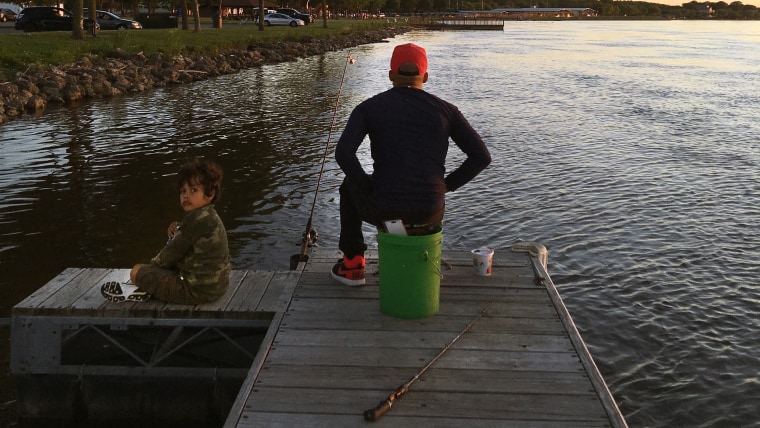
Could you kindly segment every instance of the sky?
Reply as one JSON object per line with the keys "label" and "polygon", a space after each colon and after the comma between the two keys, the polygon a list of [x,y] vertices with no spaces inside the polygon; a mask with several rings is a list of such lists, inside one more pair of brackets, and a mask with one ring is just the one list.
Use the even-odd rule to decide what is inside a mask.
{"label": "sky", "polygon": [[[692,0],[643,0],[653,3],[670,5],[675,6],[680,6],[686,3],[688,3]],[[747,1],[743,0],[739,0],[742,4],[747,5],[752,5],[760,7],[760,0],[749,0]],[[728,4],[732,4],[731,3],[736,0],[722,0],[723,1]],[[706,0],[695,0],[699,3],[702,3]],[[709,0],[709,2],[717,2],[721,0]]]}

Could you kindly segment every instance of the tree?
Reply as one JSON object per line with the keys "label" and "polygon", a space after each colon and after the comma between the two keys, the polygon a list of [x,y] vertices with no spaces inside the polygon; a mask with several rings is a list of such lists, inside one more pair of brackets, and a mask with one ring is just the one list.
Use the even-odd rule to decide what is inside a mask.
{"label": "tree", "polygon": [[400,11],[399,0],[386,0],[384,5],[383,8],[386,12],[396,12]]}
{"label": "tree", "polygon": [[213,25],[211,25],[215,28],[222,28],[223,26],[222,7],[222,0],[218,0],[218,4],[214,7],[215,11],[212,12],[212,21]]}
{"label": "tree", "polygon": [[416,9],[416,5],[417,1],[415,0],[400,0],[399,3],[400,6],[399,9],[402,13],[413,13]]}
{"label": "tree", "polygon": [[601,10],[597,11],[603,16],[619,16],[620,14],[620,8],[610,3],[605,3],[601,5]]}
{"label": "tree", "polygon": [[88,3],[88,18],[93,21],[92,26],[93,24],[92,32],[93,36],[95,35],[97,26],[97,7],[96,0],[89,0]]}
{"label": "tree", "polygon": [[199,1],[197,0],[192,0],[193,10],[194,29],[193,32],[196,33],[200,33],[201,31],[200,19],[199,6]]}
{"label": "tree", "polygon": [[649,4],[646,9],[646,15],[649,16],[661,16],[662,12],[660,8],[655,4]]}
{"label": "tree", "polygon": [[83,25],[83,0],[73,0],[72,7],[72,38],[75,40],[83,40],[85,36]]}
{"label": "tree", "polygon": [[264,29],[264,4],[263,0],[259,0],[259,7],[258,11],[259,11],[258,15],[259,25],[259,31],[263,31]]}
{"label": "tree", "polygon": [[715,10],[724,9],[728,8],[728,4],[727,3],[723,1],[720,1],[713,4],[712,3],[712,8]]}
{"label": "tree", "polygon": [[181,7],[181,26],[182,30],[189,30],[188,13],[188,1],[186,0],[182,0]]}
{"label": "tree", "polygon": [[416,12],[421,13],[432,10],[432,1],[430,0],[417,0],[417,3],[415,9]]}

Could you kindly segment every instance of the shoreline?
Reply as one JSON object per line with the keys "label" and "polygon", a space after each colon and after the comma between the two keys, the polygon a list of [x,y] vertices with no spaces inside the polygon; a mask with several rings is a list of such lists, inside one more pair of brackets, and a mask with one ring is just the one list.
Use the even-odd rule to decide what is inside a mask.
{"label": "shoreline", "polygon": [[53,66],[42,69],[29,69],[7,82],[0,82],[0,125],[25,114],[42,115],[49,105],[66,105],[91,99],[109,98],[174,85],[187,84],[270,64],[295,61],[299,59],[366,44],[378,43],[412,30],[412,26],[397,26],[355,32],[345,36],[319,38],[305,35],[298,41],[268,41],[251,43],[241,48],[225,51],[215,55],[200,55],[196,56],[176,55],[169,57],[159,53],[148,56],[117,49],[107,57],[87,56],[72,64]]}

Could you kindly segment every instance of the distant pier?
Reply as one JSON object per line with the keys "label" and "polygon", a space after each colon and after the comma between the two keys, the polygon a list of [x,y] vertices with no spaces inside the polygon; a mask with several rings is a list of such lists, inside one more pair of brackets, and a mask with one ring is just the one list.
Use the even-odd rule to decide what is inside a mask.
{"label": "distant pier", "polygon": [[442,17],[437,18],[433,17],[424,19],[422,26],[428,29],[444,31],[474,30],[485,31],[503,31],[506,20],[502,18],[482,17],[455,17]]}

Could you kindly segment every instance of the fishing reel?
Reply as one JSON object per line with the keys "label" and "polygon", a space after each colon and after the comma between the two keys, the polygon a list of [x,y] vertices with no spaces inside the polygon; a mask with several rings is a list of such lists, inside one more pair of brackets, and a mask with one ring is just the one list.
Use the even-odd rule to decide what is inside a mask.
{"label": "fishing reel", "polygon": [[318,234],[317,230],[312,228],[308,234],[307,233],[303,233],[302,235],[301,244],[306,243],[308,247],[317,246]]}
{"label": "fishing reel", "polygon": [[306,248],[308,247],[317,246],[318,234],[316,230],[312,228],[309,233],[303,233],[301,243],[301,253],[292,255],[290,258],[290,269],[293,270],[297,269],[299,263],[308,261],[308,255],[306,255]]}

